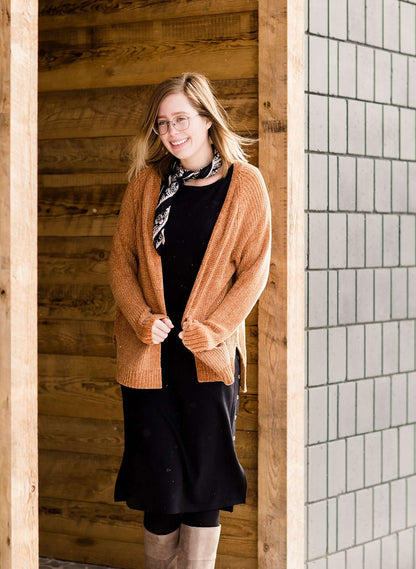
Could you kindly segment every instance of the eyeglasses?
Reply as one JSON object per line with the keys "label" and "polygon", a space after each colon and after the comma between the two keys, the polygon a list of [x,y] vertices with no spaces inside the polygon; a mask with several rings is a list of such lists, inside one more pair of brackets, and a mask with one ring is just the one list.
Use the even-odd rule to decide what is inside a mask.
{"label": "eyeglasses", "polygon": [[154,126],[153,125],[153,130],[156,135],[163,135],[167,133],[171,124],[177,131],[181,131],[185,130],[189,127],[190,123],[190,119],[200,114],[198,113],[190,116],[184,115],[179,115],[175,117],[172,121],[168,121],[164,119],[157,120]]}

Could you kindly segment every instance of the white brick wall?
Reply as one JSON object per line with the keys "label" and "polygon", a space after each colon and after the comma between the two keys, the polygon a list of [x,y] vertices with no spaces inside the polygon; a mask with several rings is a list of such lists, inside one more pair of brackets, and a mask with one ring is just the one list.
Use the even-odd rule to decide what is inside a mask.
{"label": "white brick wall", "polygon": [[305,37],[307,132],[306,165],[306,304],[306,458],[307,462],[306,497],[306,569],[416,569],[416,0],[306,0]]}

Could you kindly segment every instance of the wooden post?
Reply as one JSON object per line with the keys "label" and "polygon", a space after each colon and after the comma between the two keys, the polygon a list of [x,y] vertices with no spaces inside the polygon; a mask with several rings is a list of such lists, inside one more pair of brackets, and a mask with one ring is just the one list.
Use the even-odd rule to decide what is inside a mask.
{"label": "wooden post", "polygon": [[38,546],[38,480],[37,433],[37,179],[37,22],[38,6],[36,0],[1,0],[0,7],[0,227],[0,487],[0,569],[34,569],[39,567]]}
{"label": "wooden post", "polygon": [[258,468],[258,569],[291,569],[303,567],[304,563],[304,295],[304,86],[303,74],[304,18],[303,0],[259,1],[259,165],[269,190],[272,205],[273,237],[270,279],[259,303],[259,445]]}

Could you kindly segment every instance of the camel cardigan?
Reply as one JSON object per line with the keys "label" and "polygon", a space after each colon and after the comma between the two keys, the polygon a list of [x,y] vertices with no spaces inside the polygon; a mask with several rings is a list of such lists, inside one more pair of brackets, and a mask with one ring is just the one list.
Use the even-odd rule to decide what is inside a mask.
{"label": "camel cardigan", "polygon": [[[228,385],[234,382],[234,350],[239,349],[241,365],[241,385],[243,393],[247,391],[245,320],[257,301],[266,284],[269,272],[271,241],[271,214],[269,197],[260,171],[249,163],[236,162],[226,197],[215,225],[182,317],[183,343],[194,355],[198,382],[222,381]],[[148,166],[131,179],[127,186],[122,202],[109,258],[109,281],[116,305],[113,339],[116,347],[116,382],[134,388],[162,388],[161,345],[152,342],[152,327],[155,320],[169,316],[165,307],[161,258],[154,248],[152,237],[154,214],[158,200],[161,179],[152,167]]]}

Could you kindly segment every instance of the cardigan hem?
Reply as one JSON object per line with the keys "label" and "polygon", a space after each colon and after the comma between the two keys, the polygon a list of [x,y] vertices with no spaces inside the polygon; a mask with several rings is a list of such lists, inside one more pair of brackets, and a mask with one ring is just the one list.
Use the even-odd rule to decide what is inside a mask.
{"label": "cardigan hem", "polygon": [[[117,370],[115,378],[116,382],[127,387],[142,389],[162,389],[162,371],[161,367],[150,370],[142,370],[138,368],[124,368]],[[201,351],[195,358],[195,363],[197,371],[197,381],[200,383],[205,383],[221,381],[227,385],[231,385],[235,382],[234,373],[234,365],[230,360],[230,367],[224,368],[214,373],[212,368],[199,358]],[[239,350],[240,358],[240,388],[243,393],[247,393],[246,362],[241,347],[237,344],[235,347]],[[211,359],[208,355],[207,361],[215,362],[216,358]],[[213,350],[207,350],[207,354]]]}

